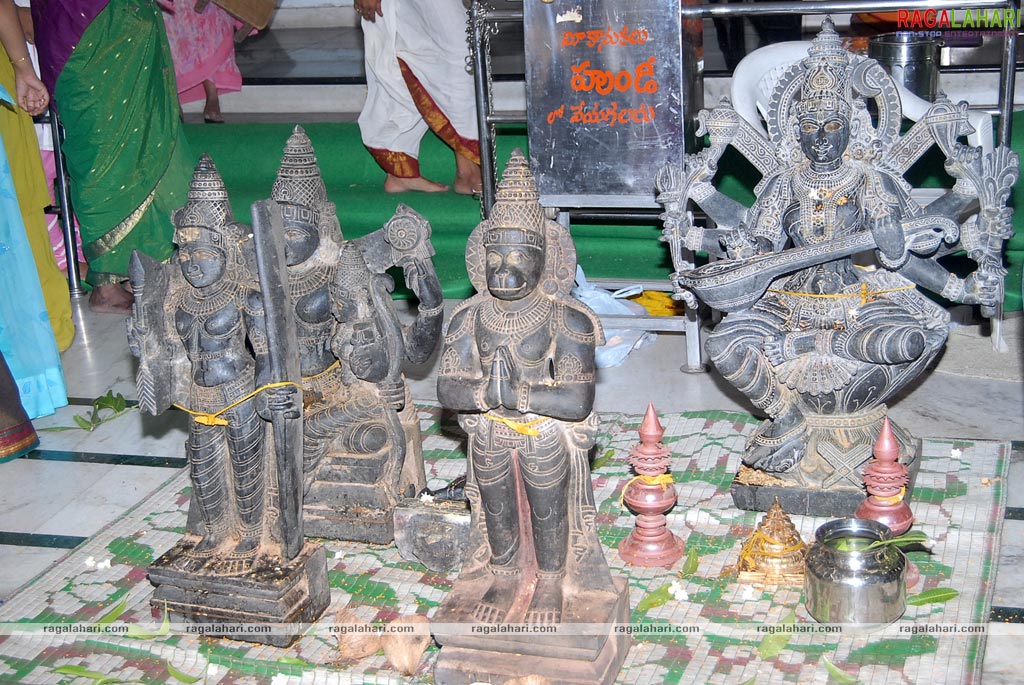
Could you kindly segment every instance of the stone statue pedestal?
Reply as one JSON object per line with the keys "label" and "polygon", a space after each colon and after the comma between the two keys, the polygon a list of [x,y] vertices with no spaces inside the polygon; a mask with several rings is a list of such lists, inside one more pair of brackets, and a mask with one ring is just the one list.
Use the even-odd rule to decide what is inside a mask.
{"label": "stone statue pedestal", "polygon": [[395,509],[401,497],[410,497],[425,486],[421,436],[414,406],[409,396],[406,406],[399,414],[406,440],[405,455],[397,485],[393,476],[396,465],[388,463],[391,458],[390,446],[375,454],[331,453],[325,456],[320,476],[304,496],[304,529],[307,536],[380,544],[391,544],[395,537],[394,523]]}
{"label": "stone statue pedestal", "polygon": [[438,501],[425,504],[416,497],[400,501],[394,512],[394,538],[400,555],[405,559],[420,563],[432,570],[445,572],[460,566],[467,553],[470,527],[470,511],[465,501],[452,502]]}
{"label": "stone statue pedestal", "polygon": [[[442,605],[433,619],[434,624],[461,623],[460,629],[452,634],[435,634],[435,638],[442,647],[433,676],[437,685],[469,685],[476,682],[500,683],[530,675],[539,675],[550,685],[609,685],[617,677],[631,641],[628,632],[593,634],[593,624],[604,624],[612,631],[611,624],[629,624],[628,586],[623,578],[614,578],[615,593],[590,593],[566,602],[561,623],[552,634],[497,632],[517,621],[514,615],[501,624],[474,624],[470,607]],[[484,635],[482,630],[492,628],[494,634]],[[582,625],[579,631],[573,629],[573,623]],[[471,633],[470,629],[480,629],[481,633]]]}
{"label": "stone statue pedestal", "polygon": [[[768,511],[777,497],[786,513],[835,518],[853,516],[856,509],[865,499],[863,472],[872,455],[872,450],[888,410],[883,405],[872,410],[838,416],[808,414],[806,418],[808,430],[805,457],[791,471],[780,474],[769,474],[742,465],[730,489],[735,505],[743,510]],[[909,502],[920,466],[921,441],[896,424],[891,425],[900,449],[900,461],[908,470],[909,480],[906,497]]]}
{"label": "stone statue pedestal", "polygon": [[[307,540],[298,556],[284,564],[273,558],[263,557],[250,572],[239,576],[224,576],[201,569],[196,572],[183,571],[178,566],[186,554],[191,550],[198,538],[186,536],[147,569],[150,582],[156,586],[151,602],[152,607],[171,612],[171,620],[194,624],[238,624],[311,623],[319,617],[330,603],[330,591],[327,580],[326,559],[323,547]],[[251,633],[218,631],[214,625],[202,634],[282,647],[288,647],[298,638],[299,634]]]}

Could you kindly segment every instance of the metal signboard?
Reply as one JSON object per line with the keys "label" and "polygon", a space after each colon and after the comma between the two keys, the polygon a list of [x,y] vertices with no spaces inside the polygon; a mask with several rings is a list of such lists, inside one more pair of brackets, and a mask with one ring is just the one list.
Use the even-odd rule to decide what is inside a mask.
{"label": "metal signboard", "polygon": [[544,206],[611,208],[656,207],[654,177],[665,163],[681,164],[687,133],[692,137],[692,116],[700,106],[697,57],[701,47],[700,21],[683,23],[680,17],[680,0],[551,0],[524,0],[528,135],[531,163]]}

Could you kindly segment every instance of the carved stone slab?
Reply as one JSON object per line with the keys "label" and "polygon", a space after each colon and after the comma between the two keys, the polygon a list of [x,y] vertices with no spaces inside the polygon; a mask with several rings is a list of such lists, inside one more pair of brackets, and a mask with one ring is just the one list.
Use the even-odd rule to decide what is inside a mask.
{"label": "carved stone slab", "polygon": [[[529,675],[539,675],[548,685],[610,685],[617,676],[630,644],[628,633],[594,635],[546,634],[539,640],[536,635],[468,635],[461,632],[456,635],[435,634],[435,638],[443,647],[438,658],[434,676],[436,685],[469,685],[478,682],[499,684]],[[628,586],[625,580],[617,577],[614,581],[616,593],[607,603],[599,602],[582,610],[588,615],[577,615],[574,620],[564,617],[563,623],[627,624],[629,620]],[[439,615],[434,622],[445,621]]]}
{"label": "carved stone slab", "polygon": [[[323,547],[316,543],[306,542],[298,556],[285,563],[268,559],[243,576],[228,577],[198,572],[183,572],[175,566],[194,544],[195,538],[186,537],[158,559],[148,570],[150,581],[157,586],[151,601],[153,607],[171,612],[172,620],[195,624],[224,623],[252,624],[257,623],[309,623],[315,621],[330,604],[330,592],[327,580],[326,559]],[[291,635],[252,633],[219,633],[212,631],[204,634],[284,647],[290,646],[299,636]]]}

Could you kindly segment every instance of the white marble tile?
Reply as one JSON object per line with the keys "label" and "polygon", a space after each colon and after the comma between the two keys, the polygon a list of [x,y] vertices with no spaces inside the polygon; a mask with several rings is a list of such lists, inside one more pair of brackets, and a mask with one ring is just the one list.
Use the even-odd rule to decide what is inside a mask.
{"label": "white marble tile", "polygon": [[3,483],[0,493],[0,528],[6,531],[19,532],[34,532],[41,523],[49,519],[66,504],[101,482],[112,469],[110,465],[19,459],[0,464],[0,479]]}
{"label": "white marble tile", "polygon": [[73,498],[30,532],[45,534],[91,536],[116,519],[145,498],[178,472],[174,469],[143,466],[113,466],[102,479]]}
{"label": "white marble tile", "polygon": [[983,662],[982,681],[985,685],[1015,685],[1021,682],[1020,650],[1021,644],[1021,638],[1017,636],[989,636],[986,641],[985,653]]}
{"label": "white marble tile", "polygon": [[[155,417],[134,410],[101,425],[92,431],[74,430],[56,432],[40,431],[40,449],[171,457],[181,457],[184,453],[184,442],[186,437],[187,417],[184,413],[174,410]],[[81,406],[70,406],[61,409],[55,415],[34,421],[37,428],[75,425],[73,416],[87,414],[90,408]],[[134,388],[129,398],[134,399]]]}
{"label": "white marble tile", "polygon": [[[1007,498],[1006,507],[1024,507],[1024,454],[1012,456],[1009,466],[1007,480]],[[1017,487],[1011,487],[1012,484]]]}
{"label": "white marble tile", "polygon": [[[995,590],[992,602],[994,606],[1019,607],[1024,607],[1024,521],[1008,520],[1004,522],[1001,546],[999,552],[999,562],[995,585]],[[1017,487],[1022,486],[1018,482]]]}
{"label": "white marble tile", "polygon": [[43,572],[69,552],[69,550],[59,549],[0,545],[0,567],[4,570],[0,575],[0,599],[7,599],[19,588],[37,575]]}

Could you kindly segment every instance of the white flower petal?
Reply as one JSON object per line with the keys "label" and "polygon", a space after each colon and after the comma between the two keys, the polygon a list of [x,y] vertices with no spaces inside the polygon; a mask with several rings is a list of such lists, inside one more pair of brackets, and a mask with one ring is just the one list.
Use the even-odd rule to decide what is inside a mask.
{"label": "white flower petal", "polygon": [[955,459],[961,458],[962,454],[962,450],[958,448],[952,448],[950,451],[950,456]]}
{"label": "white flower petal", "polygon": [[94,568],[95,567],[97,562],[93,556],[89,556],[85,561],[84,563],[86,567],[90,568]]}

